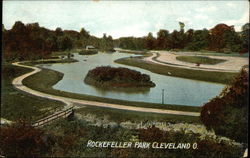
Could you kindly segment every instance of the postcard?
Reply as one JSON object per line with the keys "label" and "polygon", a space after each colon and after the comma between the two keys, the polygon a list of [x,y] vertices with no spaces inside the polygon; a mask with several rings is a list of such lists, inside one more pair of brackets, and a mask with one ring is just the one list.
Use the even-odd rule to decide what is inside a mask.
{"label": "postcard", "polygon": [[201,1],[197,0],[177,1],[172,0],[160,1],[99,0],[73,1],[5,1],[3,3],[2,37],[1,92],[0,157],[104,157],[125,158],[129,157],[206,158],[239,158],[248,156],[248,137],[249,79],[249,0],[235,0]]}

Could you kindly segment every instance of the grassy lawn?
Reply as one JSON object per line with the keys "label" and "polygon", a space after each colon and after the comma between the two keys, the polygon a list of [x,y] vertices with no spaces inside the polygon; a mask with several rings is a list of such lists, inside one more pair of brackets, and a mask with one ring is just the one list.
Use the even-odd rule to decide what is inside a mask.
{"label": "grassy lawn", "polygon": [[191,63],[197,63],[202,64],[213,65],[223,62],[227,61],[225,60],[219,59],[215,59],[203,56],[177,56],[176,58],[177,60],[186,62]]}
{"label": "grassy lawn", "polygon": [[116,60],[115,62],[121,64],[138,67],[141,68],[151,71],[151,72],[160,74],[165,75],[169,75],[170,72],[172,76],[184,78],[196,80],[212,82],[226,84],[230,83],[231,81],[238,73],[227,72],[223,72],[207,71],[197,70],[187,69],[169,66],[162,65],[150,62],[146,62],[142,60],[139,59],[141,58],[134,57],[132,58],[124,58]]}
{"label": "grassy lawn", "polygon": [[54,108],[60,107],[64,106],[64,104],[60,102],[32,96],[28,94],[21,92],[13,87],[11,83],[14,78],[31,71],[31,69],[30,69],[14,66],[10,64],[6,64],[2,65],[2,72],[1,93],[1,117],[14,121],[18,119],[25,119],[33,121],[39,119],[43,115],[51,113]]}
{"label": "grassy lawn", "polygon": [[133,106],[146,107],[155,108],[170,109],[175,110],[190,111],[194,111],[199,112],[201,108],[199,107],[192,106],[174,105],[149,103],[141,102],[134,102],[122,100],[113,99],[100,97],[93,96],[81,94],[71,93],[63,91],[53,89],[52,86],[62,79],[63,75],[62,73],[53,70],[45,69],[41,69],[43,70],[23,80],[23,84],[33,89],[47,93],[66,97],[79,99],[96,101],[110,103],[128,105]]}
{"label": "grassy lawn", "polygon": [[249,54],[247,53],[241,54],[237,52],[226,52],[228,53],[224,52],[225,53],[221,52],[208,50],[203,50],[193,51],[185,49],[181,49],[177,50],[170,50],[173,52],[183,53],[182,52],[188,53],[200,55],[204,55],[217,56],[223,56],[238,57],[247,57],[245,58],[249,57]]}
{"label": "grassy lawn", "polygon": [[107,108],[95,107],[91,106],[87,106],[83,108],[81,108],[76,110],[76,113],[80,113],[81,115],[85,115],[90,114],[94,115],[98,118],[102,118],[106,117],[109,121],[110,120],[120,123],[121,122],[131,121],[129,122],[145,122],[149,121],[154,122],[162,122],[179,123],[183,122],[188,123],[201,123],[199,117],[187,116],[176,115],[166,114],[146,113],[142,112],[128,111],[116,109]]}
{"label": "grassy lawn", "polygon": [[198,50],[198,54],[202,55],[206,55],[221,56],[225,56],[240,57],[249,57],[249,54],[248,53],[240,54],[236,52],[225,53],[213,51],[204,50],[200,50],[199,52]]}

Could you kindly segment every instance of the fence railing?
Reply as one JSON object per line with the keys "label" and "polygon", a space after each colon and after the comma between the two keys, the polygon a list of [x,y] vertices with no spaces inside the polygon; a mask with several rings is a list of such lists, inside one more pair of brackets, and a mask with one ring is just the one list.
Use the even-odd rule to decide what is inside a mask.
{"label": "fence railing", "polygon": [[60,106],[47,110],[43,113],[35,117],[35,120],[33,118],[33,124],[34,122],[34,121],[37,122],[37,120],[40,120],[57,112],[62,110],[64,108]]}
{"label": "fence railing", "polygon": [[68,108],[67,109],[56,112],[50,115],[39,120],[32,124],[35,128],[36,127],[42,126],[48,123],[58,119],[61,118],[65,118],[69,116],[69,115],[73,113],[73,106],[72,106]]}

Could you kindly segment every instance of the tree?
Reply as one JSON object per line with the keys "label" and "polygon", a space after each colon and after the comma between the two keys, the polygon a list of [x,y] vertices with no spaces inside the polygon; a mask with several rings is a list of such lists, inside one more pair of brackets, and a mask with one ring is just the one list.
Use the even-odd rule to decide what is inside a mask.
{"label": "tree", "polygon": [[234,31],[228,30],[227,29],[223,35],[223,37],[225,41],[225,49],[228,49],[232,52],[240,52],[240,51],[242,48],[242,42],[238,33]]}
{"label": "tree", "polygon": [[193,40],[194,32],[196,32],[192,29],[190,29],[186,32],[187,38],[187,43],[191,42]]}
{"label": "tree", "polygon": [[239,52],[244,53],[245,53],[249,51],[249,44],[248,46],[249,42],[249,35],[250,27],[250,23],[246,23],[246,24],[242,26],[242,30],[240,34],[241,34],[242,44],[242,50]]}
{"label": "tree", "polygon": [[171,49],[183,49],[185,47],[186,41],[186,36],[183,31],[177,32],[179,31],[175,30],[170,34],[169,40],[169,44]]}
{"label": "tree", "polygon": [[88,30],[87,32],[83,27],[80,31],[80,35],[83,37],[88,38],[90,37]]}
{"label": "tree", "polygon": [[26,33],[26,29],[27,30],[25,26],[21,21],[17,21],[17,23],[16,21],[12,28],[12,31],[19,34],[23,34]]}
{"label": "tree", "polygon": [[120,38],[114,42],[117,42],[118,47],[125,49],[137,50],[141,50],[146,49],[146,45],[145,38],[141,38],[129,37],[124,37]]}
{"label": "tree", "polygon": [[57,27],[55,31],[56,36],[62,36],[63,34],[63,32],[61,28],[59,27]]}
{"label": "tree", "polygon": [[65,36],[60,36],[58,39],[58,44],[59,50],[63,51],[72,49],[73,45],[72,46],[72,41],[69,37],[64,35]]}
{"label": "tree", "polygon": [[31,24],[27,24],[26,27],[31,30],[36,30],[36,31],[40,29],[39,23],[29,23]]}
{"label": "tree", "polygon": [[45,42],[46,42],[46,44],[49,49],[49,50],[54,51],[58,50],[57,41],[57,40],[56,36],[52,35],[51,36],[47,38]]}
{"label": "tree", "polygon": [[104,33],[102,38],[101,39],[99,43],[99,48],[103,51],[113,51],[114,43],[113,45],[113,40],[112,36],[108,35],[110,36],[107,37],[106,33]]}
{"label": "tree", "polygon": [[209,46],[210,50],[225,52],[234,51],[239,51],[241,42],[240,41],[239,37],[237,33],[236,34],[233,26],[229,26],[225,24],[219,24],[210,30],[210,39]]}
{"label": "tree", "polygon": [[214,129],[215,133],[219,135],[223,135],[241,142],[247,142],[247,126],[248,118],[247,120],[248,112],[247,114],[248,104],[248,71],[242,70],[232,83],[232,84],[222,91],[220,95],[204,105],[201,112],[201,120],[208,129]]}
{"label": "tree", "polygon": [[156,47],[159,49],[167,49],[168,45],[169,31],[167,30],[162,29],[160,30],[159,30],[158,34],[157,32]]}
{"label": "tree", "polygon": [[191,31],[188,35],[188,39],[186,49],[197,51],[202,49],[206,49],[208,47],[209,41],[209,31],[205,29],[201,30],[197,30],[191,33]]}
{"label": "tree", "polygon": [[107,39],[107,40],[112,41],[113,41],[113,39],[111,35],[109,35]]}
{"label": "tree", "polygon": [[152,34],[150,31],[145,39],[146,41],[146,48],[150,50],[154,49],[155,47],[155,39]]}
{"label": "tree", "polygon": [[105,41],[107,38],[107,37],[106,33],[103,33],[103,37],[102,37]]}

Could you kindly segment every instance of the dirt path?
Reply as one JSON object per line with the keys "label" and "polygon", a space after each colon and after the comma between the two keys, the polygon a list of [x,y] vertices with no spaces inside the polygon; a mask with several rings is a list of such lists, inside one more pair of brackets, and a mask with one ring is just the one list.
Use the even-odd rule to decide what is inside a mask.
{"label": "dirt path", "polygon": [[[201,64],[200,66],[196,66],[196,64],[192,63],[185,62],[177,60],[176,57],[182,55],[192,55],[189,53],[190,54],[180,53],[176,53],[165,51],[150,51],[154,54],[152,56],[145,58],[144,59],[144,60],[156,63],[158,64],[170,66],[183,68],[188,69],[202,70],[207,71],[211,71],[230,72],[239,72],[243,65],[248,65],[248,58],[237,57],[219,56],[207,56],[209,57],[219,59],[223,59],[227,61],[213,65],[207,65]],[[157,54],[158,52],[159,56],[157,58]]]}
{"label": "dirt path", "polygon": [[186,115],[187,116],[200,116],[200,113],[196,112],[188,112],[184,111],[168,110],[164,109],[148,108],[138,107],[130,106],[115,104],[106,103],[93,101],[83,100],[70,98],[64,97],[48,94],[38,91],[32,89],[22,84],[23,79],[24,79],[29,76],[39,72],[42,69],[35,67],[31,66],[21,65],[20,63],[16,62],[17,63],[12,63],[13,65],[22,67],[29,68],[33,69],[34,71],[27,73],[16,78],[12,81],[12,83],[14,86],[16,88],[27,93],[40,97],[50,99],[64,102],[66,104],[65,108],[69,108],[70,105],[71,107],[73,103],[82,105],[95,106],[107,108],[111,108],[116,109],[133,111],[142,112],[154,113],[165,114]]}

